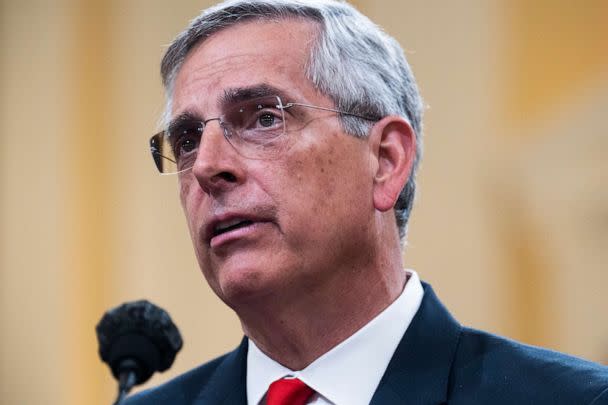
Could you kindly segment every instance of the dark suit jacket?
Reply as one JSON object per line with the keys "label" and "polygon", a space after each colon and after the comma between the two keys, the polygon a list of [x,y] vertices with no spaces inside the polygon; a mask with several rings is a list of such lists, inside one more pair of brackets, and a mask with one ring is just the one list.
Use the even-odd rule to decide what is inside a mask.
{"label": "dark suit jacket", "polygon": [[[531,404],[598,405],[608,404],[608,367],[603,366],[551,351],[528,346],[483,332],[463,327],[454,320],[435,295],[431,287],[425,284],[425,292],[422,303],[400,343],[372,399],[371,405],[474,404],[513,404],[518,405]],[[237,349],[153,389],[140,393],[126,400],[128,405],[159,404],[175,405],[188,404],[216,404],[233,405],[246,404],[246,367],[247,339],[243,340]]]}

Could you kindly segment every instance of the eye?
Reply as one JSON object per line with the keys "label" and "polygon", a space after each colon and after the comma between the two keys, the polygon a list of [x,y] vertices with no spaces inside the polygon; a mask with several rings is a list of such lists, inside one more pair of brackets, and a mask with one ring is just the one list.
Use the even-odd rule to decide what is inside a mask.
{"label": "eye", "polygon": [[282,125],[282,113],[277,107],[277,101],[276,97],[265,97],[267,98],[249,100],[245,101],[226,111],[225,116],[225,120],[230,123],[231,127],[238,132],[243,131],[252,131],[272,129]]}
{"label": "eye", "polygon": [[185,138],[178,143],[178,155],[180,155],[194,151],[197,147],[198,142],[196,140],[189,138]]}
{"label": "eye", "polygon": [[268,145],[281,136],[284,132],[283,113],[280,107],[280,100],[273,96],[247,100],[239,103],[225,112],[224,117],[225,122],[230,129],[230,135],[236,135],[233,139],[237,142],[241,142],[258,145]]}
{"label": "eye", "polygon": [[173,126],[169,131],[170,143],[172,147],[173,153],[176,159],[179,160],[182,156],[187,155],[197,150],[202,132],[203,128],[201,122],[191,121],[183,121],[185,122],[180,122]]}
{"label": "eye", "polygon": [[258,118],[258,122],[260,126],[265,127],[271,127],[275,125],[275,121],[277,117],[270,113],[266,112],[261,114]]}
{"label": "eye", "polygon": [[250,118],[245,120],[245,129],[250,130],[272,130],[279,127],[282,127],[282,116],[281,111],[277,109],[274,105],[264,104],[257,104],[254,108],[250,109]]}

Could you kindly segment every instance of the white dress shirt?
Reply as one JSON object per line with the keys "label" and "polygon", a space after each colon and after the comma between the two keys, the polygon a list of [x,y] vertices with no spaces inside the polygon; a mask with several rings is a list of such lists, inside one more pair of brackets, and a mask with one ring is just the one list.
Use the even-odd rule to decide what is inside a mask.
{"label": "white dress shirt", "polygon": [[252,340],[249,340],[247,359],[247,400],[249,405],[264,405],[266,392],[270,384],[274,381],[287,376],[297,377],[316,391],[312,398],[308,401],[308,405],[365,405],[369,404],[390,361],[398,345],[420,305],[423,295],[423,288],[416,272],[407,270],[409,278],[401,295],[388,307],[358,331],[317,359],[303,370],[297,371],[290,370],[270,358],[259,349]]}

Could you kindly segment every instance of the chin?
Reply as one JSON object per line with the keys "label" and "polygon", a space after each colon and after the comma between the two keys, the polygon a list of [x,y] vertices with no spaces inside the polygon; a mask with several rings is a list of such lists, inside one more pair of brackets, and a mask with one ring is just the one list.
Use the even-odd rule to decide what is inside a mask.
{"label": "chin", "polygon": [[235,306],[251,303],[256,300],[272,295],[278,287],[278,281],[271,276],[273,272],[267,270],[269,268],[262,268],[255,266],[241,266],[233,268],[227,268],[221,269],[217,281],[217,285],[213,288],[218,297],[228,305],[234,309]]}

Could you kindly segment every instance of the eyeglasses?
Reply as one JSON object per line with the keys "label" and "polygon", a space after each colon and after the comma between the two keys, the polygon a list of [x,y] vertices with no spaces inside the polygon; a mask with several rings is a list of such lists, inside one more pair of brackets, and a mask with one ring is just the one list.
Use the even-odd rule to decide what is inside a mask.
{"label": "eyeglasses", "polygon": [[310,120],[305,121],[302,112],[298,111],[298,107],[316,109],[355,117],[369,121],[377,121],[377,119],[334,109],[293,102],[284,105],[279,96],[268,96],[241,101],[226,108],[220,117],[201,120],[186,116],[179,117],[164,130],[151,137],[150,142],[151,153],[158,170],[163,174],[175,174],[191,169],[198,154],[198,150],[205,127],[210,121],[217,121],[223,130],[223,135],[230,145],[242,156],[251,159],[272,159],[281,155],[295,140],[287,134],[303,128]]}

